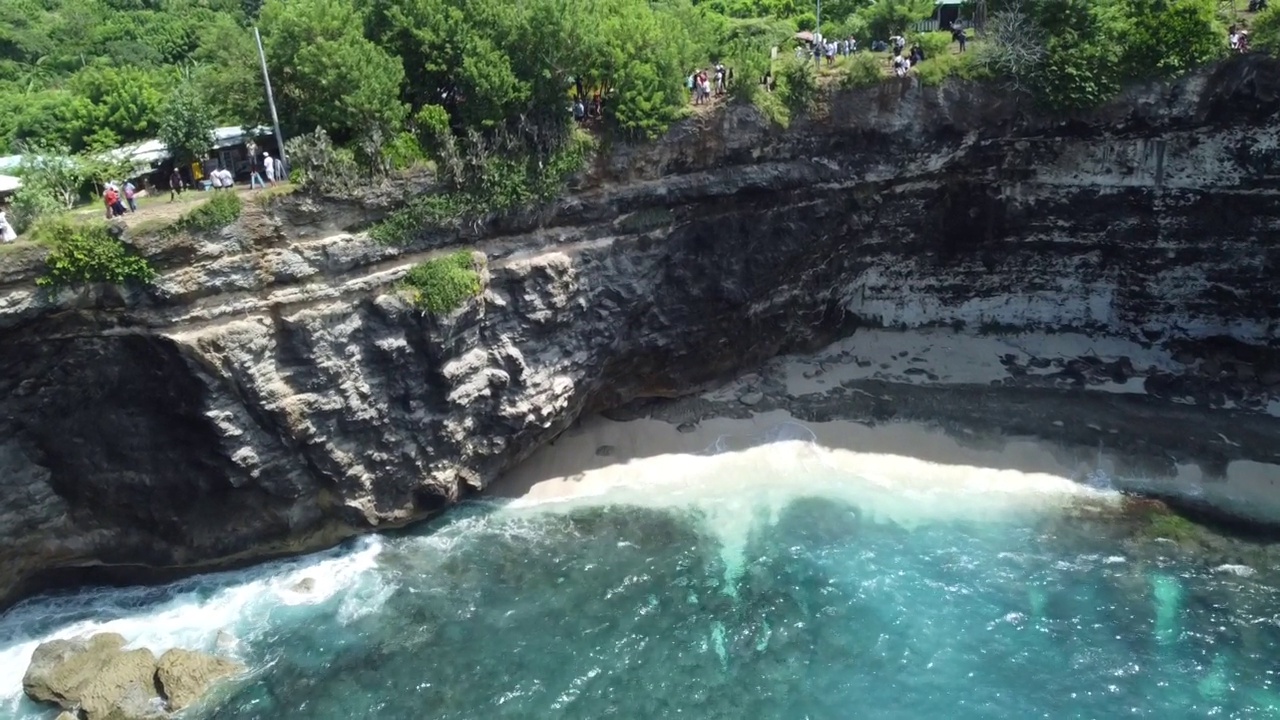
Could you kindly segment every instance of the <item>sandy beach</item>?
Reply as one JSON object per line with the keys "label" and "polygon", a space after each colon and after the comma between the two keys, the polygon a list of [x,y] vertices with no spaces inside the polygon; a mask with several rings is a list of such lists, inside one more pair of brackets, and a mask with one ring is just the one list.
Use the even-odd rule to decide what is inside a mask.
{"label": "sandy beach", "polygon": [[[903,332],[877,330],[861,332],[814,355],[780,357],[760,370],[683,401],[713,408],[690,421],[655,416],[617,421],[598,416],[584,418],[490,487],[489,495],[529,504],[687,490],[691,485],[722,482],[719,475],[735,475],[745,491],[788,481],[790,463],[821,462],[829,476],[869,480],[885,488],[956,498],[964,496],[1040,492],[1069,494],[1106,488],[1206,503],[1237,517],[1280,524],[1280,464],[1239,459],[1210,470],[1183,461],[1168,464],[1169,471],[1153,476],[1136,475],[1114,442],[1066,445],[1034,437],[1005,435],[999,428],[944,428],[909,418],[890,421],[800,420],[788,409],[813,401],[868,396],[860,384],[942,388],[988,387],[1028,373],[1010,370],[1014,357],[1045,378],[1068,360],[1087,354],[1102,363],[1123,362],[1136,368],[1133,377],[1096,381],[1074,391],[1084,396],[1145,395],[1142,378],[1175,369],[1178,363],[1163,351],[1120,340],[1096,340],[1077,335],[996,337],[974,337],[943,330]],[[1089,428],[1114,439],[1119,430],[1100,425]],[[1235,440],[1221,433],[1221,446],[1231,448]],[[1042,422],[1062,429],[1064,422],[1047,417]],[[744,479],[759,469],[761,477]]]}

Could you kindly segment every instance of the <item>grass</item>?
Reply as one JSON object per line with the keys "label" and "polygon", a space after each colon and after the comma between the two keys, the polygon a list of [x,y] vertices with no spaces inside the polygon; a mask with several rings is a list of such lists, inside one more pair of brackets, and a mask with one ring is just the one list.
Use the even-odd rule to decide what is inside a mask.
{"label": "grass", "polygon": [[180,217],[172,226],[174,230],[203,231],[217,230],[227,226],[236,221],[240,216],[243,205],[239,194],[232,192],[217,192],[206,202],[195,207]]}

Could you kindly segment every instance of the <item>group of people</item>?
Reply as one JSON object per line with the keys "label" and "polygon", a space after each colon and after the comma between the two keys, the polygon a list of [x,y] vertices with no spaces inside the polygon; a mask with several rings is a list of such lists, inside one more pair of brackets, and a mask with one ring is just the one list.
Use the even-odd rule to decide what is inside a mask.
{"label": "group of people", "polygon": [[103,197],[106,213],[106,218],[110,219],[124,215],[126,212],[137,213],[137,203],[136,199],[137,189],[132,181],[125,181],[122,187],[114,182],[108,182],[104,188]]}
{"label": "group of people", "polygon": [[[261,165],[256,158],[256,150],[250,149],[250,189],[265,188],[287,180],[287,176],[282,160],[277,157],[273,158],[269,152],[263,152]],[[215,191],[234,189],[235,179],[231,170],[221,167],[208,172],[211,189]],[[171,203],[188,187],[180,169],[175,166],[171,171],[168,180]]]}
{"label": "group of people", "polygon": [[710,73],[705,69],[693,69],[686,79],[686,88],[691,94],[693,105],[700,105],[709,102],[713,96],[721,96],[725,94],[732,76],[732,69],[726,67],[721,63],[717,63]]}
{"label": "group of people", "polygon": [[[832,40],[824,40],[816,37],[811,49],[815,61],[820,61],[825,57],[826,61],[829,66],[834,64],[837,56],[846,57],[858,52],[857,41],[853,36],[844,39]],[[798,56],[802,51],[798,48],[797,52]]]}
{"label": "group of people", "polygon": [[1243,53],[1249,52],[1249,35],[1248,31],[1233,24],[1229,29],[1228,39],[1230,48],[1232,52]]}

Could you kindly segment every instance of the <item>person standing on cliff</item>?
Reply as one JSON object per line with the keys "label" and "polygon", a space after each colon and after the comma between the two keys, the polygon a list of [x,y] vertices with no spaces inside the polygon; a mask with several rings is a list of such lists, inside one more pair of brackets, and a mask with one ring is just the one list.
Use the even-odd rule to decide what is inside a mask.
{"label": "person standing on cliff", "polygon": [[12,243],[16,240],[17,235],[7,217],[7,206],[0,206],[0,243],[8,244]]}
{"label": "person standing on cliff", "polygon": [[176,165],[172,170],[169,177],[170,199],[172,203],[178,195],[179,197],[185,187],[179,170]]}

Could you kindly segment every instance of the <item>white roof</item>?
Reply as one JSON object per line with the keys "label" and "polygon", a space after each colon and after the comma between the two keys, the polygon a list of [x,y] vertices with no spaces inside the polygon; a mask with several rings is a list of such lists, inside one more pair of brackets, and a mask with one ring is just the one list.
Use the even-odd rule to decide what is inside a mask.
{"label": "white roof", "polygon": [[[119,160],[128,159],[139,165],[148,165],[169,158],[169,149],[162,140],[146,140],[133,145],[126,145],[110,151],[110,155]],[[224,147],[233,147],[253,138],[270,135],[270,128],[251,128],[249,133],[244,132],[244,128],[237,126],[214,128],[214,149],[218,150]]]}
{"label": "white roof", "polygon": [[0,175],[0,192],[11,192],[18,189],[22,184],[20,179],[16,177],[7,175]]}
{"label": "white roof", "polygon": [[[150,139],[139,143],[123,146],[106,152],[105,155],[118,160],[129,160],[135,166],[149,166],[167,159],[170,154],[164,142],[158,139]],[[244,128],[237,126],[226,126],[214,128],[214,139],[212,147],[218,149],[237,146],[253,138],[269,135],[270,129],[263,127],[251,128],[249,133],[245,133]],[[22,155],[12,155],[0,157],[0,170],[16,170],[21,166]],[[0,181],[0,191],[12,190]]]}

